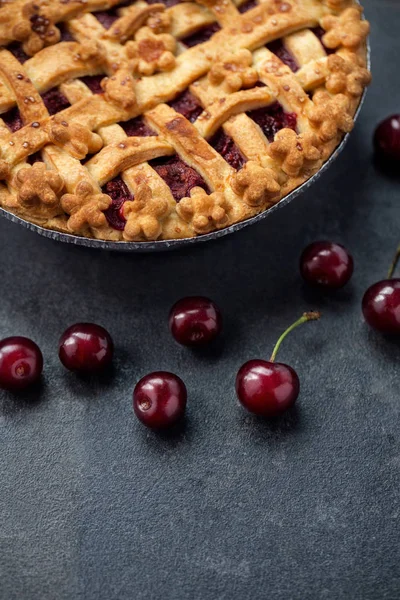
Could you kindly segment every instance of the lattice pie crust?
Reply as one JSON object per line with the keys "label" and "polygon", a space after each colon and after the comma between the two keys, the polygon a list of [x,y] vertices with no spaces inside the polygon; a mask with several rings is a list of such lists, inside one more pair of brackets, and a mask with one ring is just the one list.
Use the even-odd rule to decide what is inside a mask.
{"label": "lattice pie crust", "polygon": [[0,0],[0,163],[0,205],[7,210],[44,227],[78,235],[117,241],[141,241],[190,237],[218,230],[269,208],[319,170],[345,134],[352,129],[354,114],[370,75],[366,67],[366,41],[370,26],[362,17],[362,9],[352,0],[257,0],[200,0],[196,2],[122,2],[118,0]]}

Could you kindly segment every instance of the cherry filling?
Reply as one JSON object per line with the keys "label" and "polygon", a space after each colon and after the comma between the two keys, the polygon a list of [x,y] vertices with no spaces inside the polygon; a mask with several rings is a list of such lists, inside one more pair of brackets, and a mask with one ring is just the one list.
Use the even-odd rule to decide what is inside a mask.
{"label": "cherry filling", "polygon": [[190,90],[185,90],[181,95],[171,102],[169,104],[175,111],[183,115],[188,120],[193,123],[197,118],[203,111],[202,107],[197,100],[189,91]]}
{"label": "cherry filling", "polygon": [[116,9],[112,9],[108,10],[95,12],[93,14],[105,29],[109,29],[113,24],[119,17],[116,11]]}
{"label": "cherry filling", "polygon": [[74,41],[76,40],[74,38],[68,29],[65,23],[60,23],[56,26],[59,28],[61,35],[61,41],[65,42]]}
{"label": "cherry filling", "polygon": [[248,1],[241,5],[238,9],[240,13],[244,13],[253,8],[257,6],[257,2],[254,0],[248,0]]}
{"label": "cherry filling", "polygon": [[[97,19],[101,23],[105,29],[109,29],[113,24],[120,16],[118,13],[119,9],[129,6],[134,4],[134,0],[127,0],[120,3],[117,6],[107,10],[94,12],[93,14]],[[149,4],[162,1],[163,0],[155,0],[148,2]],[[63,0],[65,4],[69,0]]]}
{"label": "cherry filling", "polygon": [[15,42],[11,44],[7,47],[7,48],[21,64],[25,63],[30,57],[26,54],[22,48],[22,44],[18,43],[19,42]]}
{"label": "cherry filling", "polygon": [[66,97],[56,88],[52,88],[46,92],[41,96],[46,107],[50,115],[53,115],[69,107],[70,104]]}
{"label": "cherry filling", "polygon": [[272,52],[285,64],[294,72],[296,72],[299,70],[299,66],[293,56],[290,52],[284,45],[282,40],[279,39],[274,41],[267,45],[267,48]]}
{"label": "cherry filling", "polygon": [[158,135],[146,124],[141,116],[139,116],[130,120],[126,122],[121,122],[120,125],[124,130],[129,137],[133,137],[138,136],[138,137],[153,136]]}
{"label": "cherry filling", "polygon": [[150,164],[169,187],[174,198],[178,202],[184,197],[189,196],[190,190],[195,187],[201,187],[209,192],[207,185],[201,176],[192,168],[175,155],[171,157],[164,157],[152,160]]}
{"label": "cherry filling", "polygon": [[221,29],[217,22],[207,26],[199,30],[193,34],[181,40],[183,44],[189,47],[192,47],[207,41],[211,38],[213,34],[217,32]]}
{"label": "cherry filling", "polygon": [[23,123],[18,107],[14,107],[14,108],[1,115],[1,117],[5,123],[12,132],[15,132],[23,127]]}
{"label": "cherry filling", "polygon": [[102,189],[103,193],[107,194],[112,198],[112,203],[108,209],[104,213],[110,226],[119,231],[124,231],[126,220],[123,215],[122,208],[126,200],[134,200],[126,185],[123,181],[120,176],[119,176],[105,184]]}
{"label": "cherry filling", "polygon": [[99,94],[103,93],[103,90],[101,86],[101,82],[104,78],[104,75],[95,75],[93,76],[87,76],[81,77],[81,81],[83,81],[89,88],[92,92],[94,94]]}
{"label": "cherry filling", "polygon": [[158,3],[159,2],[163,3],[166,7],[170,7],[180,3],[180,0],[147,0],[147,3],[150,4]]}
{"label": "cherry filling", "polygon": [[315,36],[319,39],[327,54],[329,55],[335,52],[335,50],[334,49],[330,49],[325,46],[322,40],[322,39],[326,32],[322,27],[318,26],[316,27],[311,29]]}
{"label": "cherry filling", "polygon": [[224,157],[224,158],[233,168],[237,170],[241,169],[246,162],[246,160],[240,152],[233,139],[226,135],[222,128],[220,128],[209,142],[212,147],[220,154]]}
{"label": "cherry filling", "polygon": [[41,156],[41,154],[40,152],[36,152],[32,154],[27,158],[27,162],[31,165],[32,165],[38,162],[44,162]]}
{"label": "cherry filling", "polygon": [[247,112],[247,115],[255,121],[259,126],[269,141],[272,142],[276,133],[284,128],[288,128],[296,130],[297,120],[297,115],[294,113],[286,113],[279,102],[275,102],[269,106]]}

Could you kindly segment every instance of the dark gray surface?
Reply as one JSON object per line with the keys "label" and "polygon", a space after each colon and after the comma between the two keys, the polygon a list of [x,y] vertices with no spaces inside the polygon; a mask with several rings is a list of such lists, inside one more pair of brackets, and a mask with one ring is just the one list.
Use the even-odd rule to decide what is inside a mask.
{"label": "dark gray surface", "polygon": [[[46,364],[43,390],[35,403],[1,394],[0,600],[181,600],[396,599],[400,596],[399,505],[400,443],[399,344],[368,331],[360,315],[360,300],[367,285],[384,275],[399,236],[399,184],[373,166],[370,140],[376,121],[399,108],[397,61],[399,46],[400,8],[397,1],[364,0],[372,26],[374,80],[356,130],[341,158],[312,190],[263,223],[211,244],[179,253],[133,256],[90,251],[51,242],[3,220],[0,224],[2,251],[1,272],[0,335],[30,335],[43,348]],[[285,326],[307,308],[321,308],[323,321],[302,327],[282,348],[280,358],[297,368],[303,386],[297,409],[275,424],[264,423],[244,414],[237,405],[233,388],[235,372],[244,360],[269,355],[273,342]],[[186,427],[172,435],[157,435],[144,430],[131,413],[131,391],[138,378],[152,369],[169,369],[183,377],[190,391]],[[94,320],[109,328],[117,344],[115,374],[102,380],[84,381],[64,372],[56,356],[57,338],[65,327],[78,320]],[[194,292],[209,295],[221,305],[226,323],[224,339],[212,349],[197,355],[174,344],[167,331],[167,311],[175,299]],[[309,291],[298,278],[297,259],[306,242],[325,237],[341,241],[353,251],[357,268],[351,285],[334,296]]]}

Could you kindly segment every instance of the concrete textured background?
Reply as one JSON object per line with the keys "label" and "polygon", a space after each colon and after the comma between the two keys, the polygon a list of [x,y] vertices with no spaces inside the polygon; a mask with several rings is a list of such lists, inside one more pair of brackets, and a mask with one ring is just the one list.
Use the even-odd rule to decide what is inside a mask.
{"label": "concrete textured background", "polygon": [[[399,237],[399,180],[375,167],[372,160],[371,137],[376,122],[399,108],[399,78],[396,55],[399,50],[400,5],[396,0],[363,0],[373,25],[372,46],[374,80],[357,126],[343,154],[329,172],[307,193],[265,221],[225,239],[185,251],[156,255],[127,255],[90,250],[53,243],[4,220],[0,222],[1,248],[0,335],[29,335],[41,345],[45,358],[44,385],[38,398],[16,399],[2,391],[0,397],[0,600],[203,600],[314,599],[395,600],[400,596],[399,503],[400,445],[399,344],[367,330],[360,313],[360,299],[367,286],[384,275]],[[265,423],[244,413],[235,402],[234,374],[244,360],[269,355],[273,343],[283,328],[307,308],[319,308],[324,312],[322,322],[302,327],[282,348],[280,358],[297,368],[303,386],[297,408],[276,423]],[[190,392],[186,424],[170,434],[157,435],[144,429],[133,417],[130,394],[138,377],[153,369],[172,369],[184,379]],[[56,355],[57,339],[65,327],[79,320],[94,320],[109,328],[117,347],[114,372],[99,379],[80,379],[63,370]],[[176,346],[166,329],[169,306],[181,296],[201,293],[218,301],[225,316],[225,335],[214,347],[197,354]],[[306,242],[325,237],[345,243],[354,253],[356,271],[350,286],[335,294],[323,294],[305,288],[298,275],[297,260]]]}

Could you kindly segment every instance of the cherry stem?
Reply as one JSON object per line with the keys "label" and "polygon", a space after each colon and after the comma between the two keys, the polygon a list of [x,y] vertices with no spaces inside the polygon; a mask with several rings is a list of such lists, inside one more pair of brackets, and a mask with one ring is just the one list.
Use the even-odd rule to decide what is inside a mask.
{"label": "cherry stem", "polygon": [[391,279],[393,276],[395,270],[399,261],[400,257],[400,245],[399,245],[396,251],[396,253],[389,269],[388,274],[388,279]]}
{"label": "cherry stem", "polygon": [[288,334],[300,325],[309,321],[317,320],[321,317],[321,313],[316,311],[311,311],[305,313],[295,322],[287,329],[283,333],[278,340],[271,355],[270,362],[274,362],[276,358],[279,349],[283,341]]}

